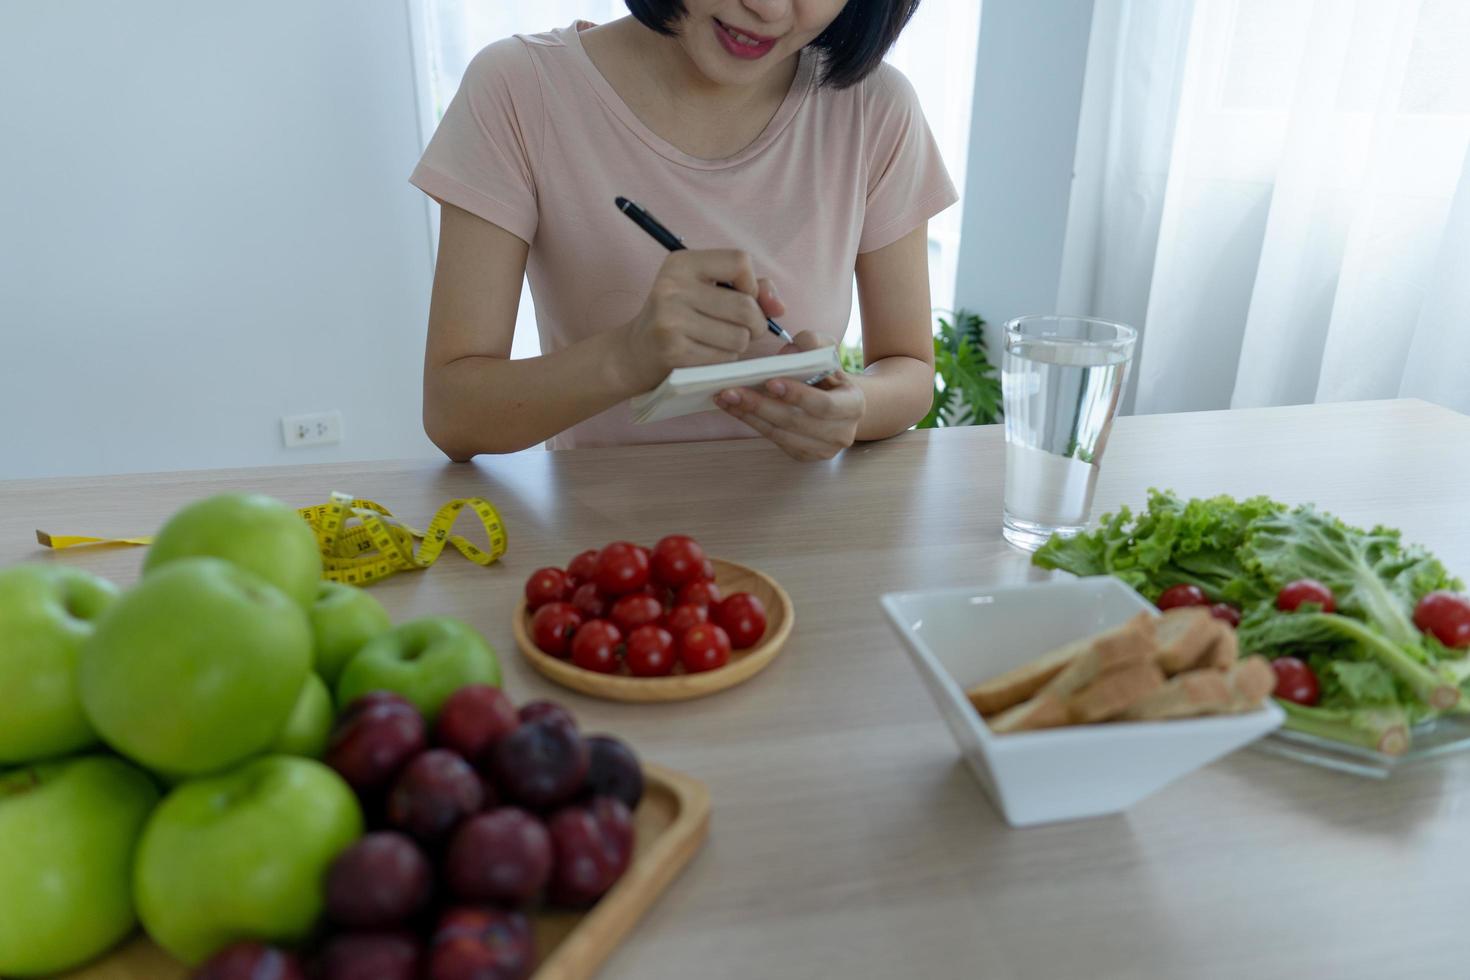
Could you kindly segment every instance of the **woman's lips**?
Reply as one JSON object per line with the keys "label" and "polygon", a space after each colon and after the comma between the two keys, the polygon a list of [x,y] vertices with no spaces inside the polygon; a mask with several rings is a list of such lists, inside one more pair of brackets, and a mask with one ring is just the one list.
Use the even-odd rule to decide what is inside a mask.
{"label": "woman's lips", "polygon": [[713,19],[715,33],[726,51],[735,57],[748,60],[758,59],[770,53],[779,39],[754,35],[725,24],[717,19]]}

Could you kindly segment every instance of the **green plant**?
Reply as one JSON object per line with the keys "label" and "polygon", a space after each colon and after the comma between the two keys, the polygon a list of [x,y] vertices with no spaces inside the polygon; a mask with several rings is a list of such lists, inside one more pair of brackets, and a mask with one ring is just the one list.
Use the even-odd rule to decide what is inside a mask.
{"label": "green plant", "polygon": [[934,397],[929,413],[917,424],[916,428],[996,423],[1002,418],[1002,393],[1000,379],[988,356],[983,334],[984,321],[977,315],[964,310],[953,311],[952,322],[941,315],[938,319],[939,329],[934,338],[935,366]]}
{"label": "green plant", "polygon": [[[984,320],[977,315],[964,310],[952,312],[953,321],[941,316],[937,318],[939,329],[934,337],[935,371],[933,400],[930,411],[915,427],[922,428],[996,423],[1002,419],[1002,388],[995,366],[990,362],[983,334]],[[862,373],[864,361],[861,345],[839,344],[839,353],[843,369],[851,373]]]}

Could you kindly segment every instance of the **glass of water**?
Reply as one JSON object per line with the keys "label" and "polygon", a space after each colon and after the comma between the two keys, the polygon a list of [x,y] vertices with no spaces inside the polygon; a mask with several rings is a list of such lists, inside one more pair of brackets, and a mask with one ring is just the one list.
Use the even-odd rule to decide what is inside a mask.
{"label": "glass of water", "polygon": [[1136,330],[1123,324],[1078,316],[1028,315],[1006,322],[1002,376],[1005,418],[1006,450],[1003,533],[1009,543],[1032,552],[1054,534],[1073,535],[1087,525],[1099,467],[1136,341]]}

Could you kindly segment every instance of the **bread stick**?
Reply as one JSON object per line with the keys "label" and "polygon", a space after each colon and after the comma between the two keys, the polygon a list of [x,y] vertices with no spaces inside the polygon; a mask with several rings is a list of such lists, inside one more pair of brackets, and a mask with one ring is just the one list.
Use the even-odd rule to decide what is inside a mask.
{"label": "bread stick", "polygon": [[1265,657],[1255,655],[1239,661],[1228,671],[1227,682],[1231,691],[1231,710],[1237,713],[1256,709],[1275,688],[1275,674]]}
{"label": "bread stick", "polygon": [[1161,669],[1170,676],[1192,669],[1206,656],[1216,638],[1215,626],[1217,622],[1206,609],[1198,607],[1169,609],[1159,619],[1157,635],[1159,651],[1157,661]]}
{"label": "bread stick", "polygon": [[1089,685],[1068,699],[1067,706],[1074,722],[1086,724],[1104,721],[1122,714],[1135,704],[1160,688],[1165,682],[1164,674],[1155,663],[1145,660],[1132,666],[1111,670],[1101,674]]}
{"label": "bread stick", "polygon": [[1142,612],[1121,626],[1093,639],[1088,650],[1074,659],[1069,665],[1042,688],[1042,692],[1066,699],[1090,684],[1103,673],[1137,666],[1155,655],[1155,616]]}
{"label": "bread stick", "polygon": [[990,716],[1027,701],[1079,655],[1087,651],[1092,643],[1088,638],[1066,645],[1012,670],[969,688],[965,692],[970,702],[982,716]]}
{"label": "bread stick", "polygon": [[1239,645],[1235,628],[1220,620],[1212,618],[1214,639],[1197,665],[1201,667],[1211,667],[1221,670],[1229,670],[1238,660]]}
{"label": "bread stick", "polygon": [[1043,693],[1026,702],[1014,706],[986,721],[993,733],[1001,734],[1063,726],[1070,723],[1071,717],[1065,701],[1061,698]]}
{"label": "bread stick", "polygon": [[1192,717],[1227,710],[1232,702],[1232,694],[1225,671],[1211,668],[1204,668],[1177,674],[1158,689],[1140,700],[1121,715],[1123,720],[1144,721]]}

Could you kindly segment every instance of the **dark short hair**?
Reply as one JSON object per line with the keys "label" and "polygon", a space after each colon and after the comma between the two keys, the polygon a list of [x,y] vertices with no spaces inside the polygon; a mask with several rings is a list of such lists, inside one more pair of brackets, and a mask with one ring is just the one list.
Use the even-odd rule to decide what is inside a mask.
{"label": "dark short hair", "polygon": [[[848,0],[840,14],[809,46],[824,54],[821,84],[843,89],[859,82],[877,68],[918,7],[920,0]],[[661,34],[673,36],[677,33],[675,25],[688,12],[681,0],[625,0],[628,9],[642,23]]]}

